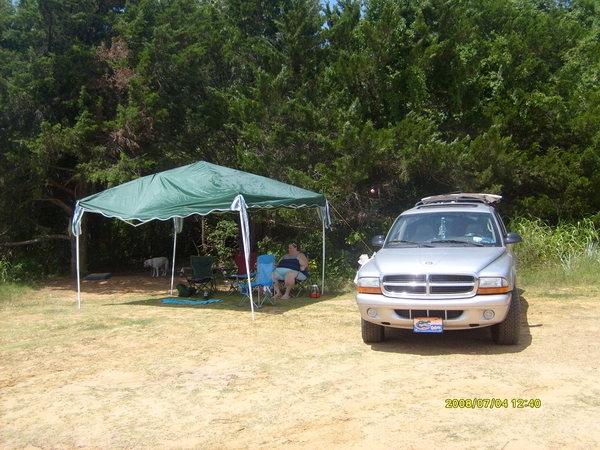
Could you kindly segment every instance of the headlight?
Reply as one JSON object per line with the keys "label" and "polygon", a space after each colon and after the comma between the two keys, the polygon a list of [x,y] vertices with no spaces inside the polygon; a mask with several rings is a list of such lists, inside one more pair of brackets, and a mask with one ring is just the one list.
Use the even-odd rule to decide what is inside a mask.
{"label": "headlight", "polygon": [[482,277],[479,281],[479,287],[477,293],[480,294],[500,294],[510,292],[511,288],[510,287],[507,279],[502,277]]}
{"label": "headlight", "polygon": [[362,277],[357,279],[357,291],[360,293],[381,294],[381,291],[379,282],[379,278],[371,277]]}

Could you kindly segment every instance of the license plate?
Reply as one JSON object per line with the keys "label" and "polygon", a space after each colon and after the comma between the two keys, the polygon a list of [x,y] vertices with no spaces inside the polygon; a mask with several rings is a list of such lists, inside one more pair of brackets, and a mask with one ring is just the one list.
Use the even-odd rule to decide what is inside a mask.
{"label": "license plate", "polygon": [[413,331],[419,333],[443,333],[443,323],[441,318],[433,317],[421,317],[413,319]]}

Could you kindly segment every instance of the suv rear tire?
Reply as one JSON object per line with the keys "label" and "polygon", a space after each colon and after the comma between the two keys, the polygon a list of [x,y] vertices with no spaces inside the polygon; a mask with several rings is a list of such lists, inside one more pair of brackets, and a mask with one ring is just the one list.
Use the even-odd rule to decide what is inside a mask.
{"label": "suv rear tire", "polygon": [[384,327],[361,319],[361,324],[362,338],[364,343],[376,343],[384,341]]}
{"label": "suv rear tire", "polygon": [[516,286],[513,290],[509,310],[504,321],[498,324],[492,326],[491,330],[493,339],[496,344],[503,345],[513,345],[518,344],[520,335],[520,298]]}

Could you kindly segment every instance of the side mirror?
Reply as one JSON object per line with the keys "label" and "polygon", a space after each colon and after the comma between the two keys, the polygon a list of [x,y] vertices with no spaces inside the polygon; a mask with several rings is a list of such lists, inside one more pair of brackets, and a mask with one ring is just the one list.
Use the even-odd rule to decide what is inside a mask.
{"label": "side mirror", "polygon": [[511,232],[506,234],[505,243],[508,244],[513,244],[521,242],[522,240],[521,236],[517,233]]}
{"label": "side mirror", "polygon": [[383,235],[378,235],[374,237],[373,237],[371,241],[371,244],[375,247],[383,247],[383,245],[385,241],[385,236]]}

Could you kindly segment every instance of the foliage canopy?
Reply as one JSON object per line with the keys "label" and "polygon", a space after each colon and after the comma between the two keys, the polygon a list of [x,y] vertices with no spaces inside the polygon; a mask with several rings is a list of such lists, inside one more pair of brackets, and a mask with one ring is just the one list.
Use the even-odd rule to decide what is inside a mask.
{"label": "foliage canopy", "polygon": [[[410,0],[342,0],[322,3],[317,0],[169,0],[1,1],[0,6],[0,218],[0,242],[15,243],[59,235],[65,239],[34,244],[42,270],[67,264],[70,253],[68,227],[76,199],[140,176],[201,160],[259,174],[325,194],[335,208],[337,224],[329,235],[332,258],[347,258],[351,269],[357,254],[368,252],[367,236],[383,231],[388,220],[423,196],[452,191],[485,191],[504,195],[504,215],[537,218],[551,225],[590,218],[598,223],[600,206],[600,8],[596,1],[506,0],[480,1]],[[158,224],[140,234],[97,220],[88,222],[90,247],[106,264],[119,253],[132,261],[167,251],[170,236],[155,240]],[[256,239],[307,239],[314,224],[293,214],[263,215],[255,217]],[[2,259],[24,256],[17,246],[3,246]],[[204,245],[211,230],[223,233],[208,221],[199,236]],[[198,248],[195,234],[181,251]]]}

